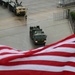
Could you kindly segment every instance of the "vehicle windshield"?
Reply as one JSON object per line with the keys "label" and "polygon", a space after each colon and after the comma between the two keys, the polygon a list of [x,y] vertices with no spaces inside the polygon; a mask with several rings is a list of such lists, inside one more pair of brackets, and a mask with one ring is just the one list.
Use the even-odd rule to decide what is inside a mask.
{"label": "vehicle windshield", "polygon": [[37,39],[46,39],[46,35],[35,35],[34,37]]}

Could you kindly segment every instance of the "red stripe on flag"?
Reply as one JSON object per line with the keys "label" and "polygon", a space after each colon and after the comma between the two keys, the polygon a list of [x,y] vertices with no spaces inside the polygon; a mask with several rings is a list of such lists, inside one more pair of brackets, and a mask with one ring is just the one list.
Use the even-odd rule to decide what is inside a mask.
{"label": "red stripe on flag", "polygon": [[73,72],[66,71],[58,72],[51,72],[39,71],[27,70],[17,70],[15,71],[2,71],[1,70],[0,75],[7,75],[5,74],[10,75],[75,75],[75,73]]}
{"label": "red stripe on flag", "polygon": [[[0,57],[0,75],[7,75],[5,74],[10,75],[10,74],[13,75],[67,75],[67,74],[71,75],[75,75],[75,35],[71,35],[73,36],[70,36],[60,41],[50,45],[48,45],[44,47],[31,50],[30,50],[27,52],[22,52],[17,50],[17,52],[15,51],[16,50],[7,46],[3,46],[1,47],[0,45],[0,54],[1,52]],[[3,52],[1,51],[4,50]]]}

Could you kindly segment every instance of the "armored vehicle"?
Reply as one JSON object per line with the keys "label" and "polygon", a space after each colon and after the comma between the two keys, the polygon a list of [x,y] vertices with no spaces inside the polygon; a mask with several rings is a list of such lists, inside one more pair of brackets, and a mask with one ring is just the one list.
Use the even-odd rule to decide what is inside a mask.
{"label": "armored vehicle", "polygon": [[35,26],[37,27],[30,27],[30,36],[34,43],[34,44],[45,45],[46,41],[46,37],[47,37],[43,31],[42,32],[42,28],[41,30],[39,26]]}
{"label": "armored vehicle", "polygon": [[0,5],[2,5],[2,0],[0,0]]}
{"label": "armored vehicle", "polygon": [[1,0],[1,5],[4,5],[2,6],[8,7],[9,1],[10,0]]}
{"label": "armored vehicle", "polygon": [[9,10],[13,12],[15,15],[19,15],[24,16],[27,18],[26,12],[26,8],[21,5],[22,3],[23,2],[18,3],[20,2],[17,2],[17,0],[14,2],[12,0],[9,4]]}

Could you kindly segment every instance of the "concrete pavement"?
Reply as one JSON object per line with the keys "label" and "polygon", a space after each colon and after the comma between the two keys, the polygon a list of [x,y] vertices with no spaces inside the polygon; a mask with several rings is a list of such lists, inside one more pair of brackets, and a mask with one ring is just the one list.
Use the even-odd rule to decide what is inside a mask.
{"label": "concrete pavement", "polygon": [[[59,11],[62,11],[62,8],[56,8],[56,5],[58,0],[38,0],[40,1],[36,0],[23,0],[23,5],[27,7],[28,9],[27,13],[28,17],[27,21],[23,18],[25,17],[17,17],[11,12],[5,8],[0,6],[0,11],[1,9],[0,14],[0,44],[6,45],[19,49],[23,50],[27,50],[35,48],[36,48],[38,47],[34,45],[31,40],[29,34],[29,28],[30,26],[34,26],[39,25],[44,31],[47,36],[47,41],[46,45],[53,43],[66,37],[72,34],[73,34],[72,30],[70,26],[70,24],[68,20],[64,18],[60,18],[62,17],[60,16],[59,15],[61,12]],[[58,15],[59,16],[57,20],[57,15],[55,18],[55,15],[53,14],[58,13]],[[20,1],[22,0],[18,0]]]}

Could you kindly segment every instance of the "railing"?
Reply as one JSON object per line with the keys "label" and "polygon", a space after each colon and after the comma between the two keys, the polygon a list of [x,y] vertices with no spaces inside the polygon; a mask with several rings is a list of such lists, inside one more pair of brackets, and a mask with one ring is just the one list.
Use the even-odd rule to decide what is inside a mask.
{"label": "railing", "polygon": [[75,0],[59,0],[59,6],[65,7],[68,6],[75,5]]}
{"label": "railing", "polygon": [[70,22],[72,29],[75,35],[75,21],[72,17],[70,13],[70,11],[67,12],[67,17]]}
{"label": "railing", "polygon": [[69,15],[69,19],[72,29],[75,35],[75,23],[71,16],[72,15]]}

